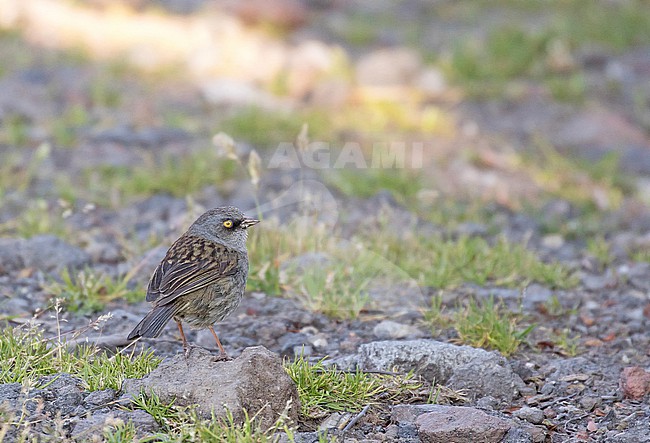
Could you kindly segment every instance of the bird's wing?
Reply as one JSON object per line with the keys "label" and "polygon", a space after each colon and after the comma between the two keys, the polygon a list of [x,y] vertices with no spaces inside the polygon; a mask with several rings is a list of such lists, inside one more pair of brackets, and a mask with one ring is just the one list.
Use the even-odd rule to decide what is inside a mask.
{"label": "bird's wing", "polygon": [[146,299],[148,301],[154,301],[156,305],[166,305],[179,297],[210,285],[222,278],[236,273],[240,254],[220,244],[202,238],[191,236],[183,236],[172,245],[163,260],[156,269],[148,285]]}

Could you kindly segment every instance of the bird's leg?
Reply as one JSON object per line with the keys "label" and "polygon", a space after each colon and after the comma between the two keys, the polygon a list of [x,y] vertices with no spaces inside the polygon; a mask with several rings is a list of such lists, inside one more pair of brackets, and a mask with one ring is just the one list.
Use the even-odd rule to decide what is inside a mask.
{"label": "bird's leg", "polygon": [[179,320],[175,320],[177,324],[182,341],[183,345],[184,352],[186,357],[189,355],[189,345],[185,336],[181,322]]}
{"label": "bird's leg", "polygon": [[216,333],[214,330],[213,326],[208,326],[209,329],[213,335],[216,341],[218,347],[220,351],[220,358],[228,359],[228,357]]}

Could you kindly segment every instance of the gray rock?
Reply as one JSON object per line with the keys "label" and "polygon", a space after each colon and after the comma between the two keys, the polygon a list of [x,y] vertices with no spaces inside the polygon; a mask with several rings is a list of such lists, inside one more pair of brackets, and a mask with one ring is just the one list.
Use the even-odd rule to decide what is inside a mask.
{"label": "gray rock", "polygon": [[145,392],[155,392],[163,402],[169,402],[175,399],[178,406],[198,405],[197,411],[208,419],[214,411],[215,417],[223,417],[227,409],[231,411],[236,422],[241,422],[244,418],[244,409],[251,415],[256,415],[262,427],[270,427],[284,414],[296,423],[300,406],[296,386],[286,373],[278,356],[260,346],[245,349],[238,358],[228,361],[215,361],[215,357],[203,348],[193,348],[188,356],[180,354],[164,362],[155,370],[142,379],[127,379],[124,384],[124,394],[136,398],[144,388]]}
{"label": "gray rock", "polygon": [[[280,355],[284,357],[293,358],[297,355],[300,355],[300,350],[307,345],[308,347],[308,338],[305,334],[301,333],[292,332],[288,332],[282,336],[278,339],[278,344],[280,348]],[[295,350],[298,350],[298,354],[296,354]]]}
{"label": "gray rock", "polygon": [[126,411],[128,410],[118,410],[105,413],[96,413],[78,421],[73,430],[71,436],[74,441],[82,442],[93,441],[102,441],[102,437],[106,429],[113,428],[120,424],[133,423],[136,430],[136,437],[141,438],[148,435],[156,433],[160,428],[158,424],[151,415],[144,411],[140,410]]}
{"label": "gray rock", "polygon": [[420,443],[421,441],[418,435],[418,429],[414,423],[405,423],[398,425],[397,436],[398,437],[396,441],[400,442],[409,443]]}
{"label": "gray rock", "polygon": [[380,339],[390,339],[419,338],[425,335],[423,332],[414,326],[404,324],[389,320],[383,320],[373,328],[373,334]]}
{"label": "gray rock", "polygon": [[629,271],[628,276],[630,284],[641,290],[650,290],[650,263],[646,262],[639,263],[635,263],[631,265]]}
{"label": "gray rock", "polygon": [[434,443],[465,442],[469,443],[480,442],[500,442],[513,425],[511,421],[502,418],[491,416],[480,410],[474,408],[453,406],[434,405],[434,410],[423,414],[416,419],[416,423],[421,441],[425,443]]}
{"label": "gray rock", "polygon": [[66,269],[74,269],[81,268],[90,264],[90,256],[82,250],[67,243],[57,237],[50,235],[40,235],[27,239],[0,239],[0,273],[9,273],[24,268],[34,268],[44,272],[57,274]]}
{"label": "gray rock", "polygon": [[601,404],[602,400],[600,397],[591,396],[587,396],[580,399],[579,402],[582,408],[583,408],[588,411],[592,411],[593,409]]}
{"label": "gray rock", "polygon": [[293,438],[289,438],[289,436],[285,433],[276,434],[277,442],[275,443],[313,443],[319,441],[319,435],[326,435],[326,433],[320,432],[316,432],[312,431],[310,432],[297,432],[293,433]]}
{"label": "gray rock", "polygon": [[116,391],[112,389],[105,389],[107,390],[96,391],[92,392],[85,397],[84,402],[87,405],[95,407],[105,405],[114,400],[116,396]]}
{"label": "gray rock", "polygon": [[464,389],[474,398],[492,396],[503,402],[510,402],[524,385],[520,377],[514,373],[503,357],[495,353],[466,346],[459,346],[426,339],[405,341],[391,341],[373,342],[359,346],[357,354],[332,361],[342,369],[354,369],[358,367],[367,370],[396,370],[406,372],[413,370],[427,380],[446,384],[453,389]]}
{"label": "gray rock", "polygon": [[519,376],[514,373],[505,359],[495,354],[487,353],[471,360],[465,364],[455,369],[454,374],[447,380],[446,386],[452,389],[465,391],[470,399],[474,400],[486,396],[491,396],[504,403],[510,403],[525,385]]}
{"label": "gray rock", "polygon": [[[0,384],[0,423],[13,422],[21,419],[23,407],[27,416],[32,415],[35,411],[37,406],[37,402],[31,401],[27,401],[22,393],[22,385],[19,383]],[[3,436],[3,441],[11,442],[12,441],[18,441],[18,435],[19,431],[17,426],[10,426],[5,430],[7,431]]]}
{"label": "gray rock", "polygon": [[616,287],[616,276],[609,273],[606,273],[602,275],[595,275],[587,273],[581,273],[580,278],[582,284],[587,290],[594,291],[601,291],[609,287]]}
{"label": "gray rock", "polygon": [[481,398],[476,401],[475,406],[479,409],[489,411],[493,411],[498,409],[499,404],[498,400],[491,396],[486,396]]}
{"label": "gray rock", "polygon": [[647,422],[643,423],[640,423],[627,429],[623,430],[616,429],[608,431],[605,437],[602,441],[605,441],[609,443],[648,443],[648,431]]}
{"label": "gray rock", "polygon": [[110,240],[102,241],[90,236],[89,240],[85,247],[85,251],[91,256],[93,262],[97,262],[115,264],[119,263],[123,259],[120,248],[119,246]]}
{"label": "gray rock", "polygon": [[541,424],[545,418],[544,413],[541,409],[524,406],[518,410],[513,413],[514,416],[518,418],[526,421],[533,424]]}
{"label": "gray rock", "polygon": [[352,414],[347,412],[334,412],[327,417],[319,424],[318,429],[320,431],[331,429],[341,429],[349,422],[352,417]]}
{"label": "gray rock", "polygon": [[0,275],[10,273],[18,270],[24,267],[23,260],[19,252],[19,246],[25,241],[22,239],[0,238]]}
{"label": "gray rock", "polygon": [[11,413],[16,411],[20,409],[20,404],[22,386],[21,383],[8,383],[6,384],[0,384],[0,411]]}
{"label": "gray rock", "polygon": [[503,439],[500,443],[533,443],[534,441],[532,436],[528,433],[522,429],[517,427],[512,427],[507,433]]}
{"label": "gray rock", "polygon": [[24,316],[25,314],[33,312],[34,306],[34,301],[27,300],[26,298],[21,297],[17,294],[11,294],[11,297],[0,297],[0,310],[4,315],[8,317],[13,316]]}
{"label": "gray rock", "polygon": [[30,392],[30,397],[42,399],[45,402],[44,409],[49,415],[53,417],[58,415],[63,416],[71,415],[83,401],[83,395],[84,383],[81,379],[66,373],[63,373],[54,375],[41,377],[38,381],[38,386],[45,386],[45,389],[35,389]]}
{"label": "gray rock", "polygon": [[413,423],[416,421],[417,417],[425,413],[435,411],[438,405],[432,404],[402,404],[393,406],[391,413],[391,421],[398,424]]}
{"label": "gray rock", "polygon": [[71,269],[76,269],[81,268],[90,264],[90,256],[78,248],[73,246],[54,236],[48,235],[42,235],[28,239],[22,246],[21,254],[26,267],[33,267],[48,272],[59,272],[66,268]]}

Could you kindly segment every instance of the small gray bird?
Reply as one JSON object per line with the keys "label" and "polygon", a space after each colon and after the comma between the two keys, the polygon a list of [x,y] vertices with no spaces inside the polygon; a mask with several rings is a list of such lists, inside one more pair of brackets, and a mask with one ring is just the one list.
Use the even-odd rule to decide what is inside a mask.
{"label": "small gray bird", "polygon": [[244,292],[248,273],[247,238],[247,229],[260,221],[247,217],[238,208],[230,206],[211,209],[200,216],[180,238],[173,243],[165,257],[155,270],[148,285],[146,300],[152,302],[153,308],[128,335],[129,340],[141,337],[158,337],[169,320],[173,318],[177,323],[185,352],[189,349],[181,322],[186,322],[192,329],[202,329],[207,327],[213,334],[222,356],[227,356],[213,327],[214,323],[222,320],[233,312],[239,304]]}

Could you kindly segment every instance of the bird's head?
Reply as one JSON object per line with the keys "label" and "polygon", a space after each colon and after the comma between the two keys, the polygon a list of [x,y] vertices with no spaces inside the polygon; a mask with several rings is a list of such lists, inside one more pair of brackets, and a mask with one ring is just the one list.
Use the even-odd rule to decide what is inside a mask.
{"label": "bird's head", "polygon": [[209,210],[200,216],[191,226],[188,230],[188,234],[195,235],[217,242],[221,243],[233,249],[246,251],[247,229],[255,224],[259,223],[259,220],[246,216],[239,208],[232,206],[225,206],[216,208]]}

